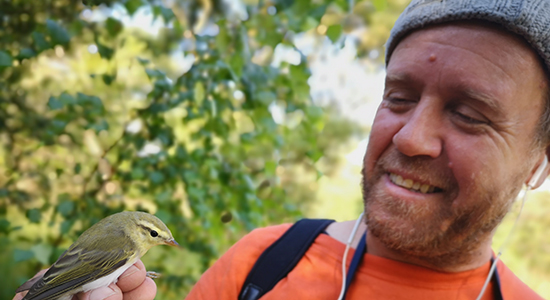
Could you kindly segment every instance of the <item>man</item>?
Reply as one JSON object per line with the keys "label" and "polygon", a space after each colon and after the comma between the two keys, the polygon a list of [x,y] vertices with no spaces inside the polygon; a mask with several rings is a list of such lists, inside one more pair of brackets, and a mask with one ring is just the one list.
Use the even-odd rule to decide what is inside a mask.
{"label": "man", "polygon": [[[387,47],[387,72],[384,97],[375,118],[364,160],[363,185],[365,216],[353,244],[366,232],[366,253],[347,292],[346,299],[477,299],[489,274],[492,256],[491,241],[496,227],[508,211],[523,185],[530,180],[548,152],[547,105],[549,91],[547,71],[550,61],[550,1],[442,0],[419,0],[412,2],[396,23]],[[342,280],[341,262],[346,242],[353,226],[352,222],[331,223],[315,241],[292,271],[261,299],[338,299]],[[247,275],[262,252],[288,229],[288,224],[256,230],[237,243],[204,274],[186,299],[237,299]],[[496,270],[501,284],[491,281],[481,299],[497,299],[498,293],[505,299],[541,299],[499,261]],[[532,187],[538,187],[549,170],[542,165],[543,176]]]}
{"label": "man", "polygon": [[[344,299],[476,299],[490,274],[492,251],[490,246],[495,229],[509,209],[523,184],[530,181],[538,168],[543,174],[531,187],[537,188],[550,171],[543,164],[549,145],[549,89],[547,70],[550,58],[550,0],[413,0],[396,23],[389,40],[386,56],[387,74],[384,97],[374,120],[363,168],[363,186],[365,213],[351,246],[357,249],[360,239],[366,236],[366,251],[350,251],[362,259]],[[347,241],[355,221],[329,224],[325,234],[320,234],[296,266],[261,299],[338,299],[342,283],[341,263]],[[259,256],[291,226],[286,224],[256,230],[239,241],[210,268],[192,290],[186,299],[237,299],[246,277]],[[507,299],[541,299],[514,275],[502,262],[498,261],[496,269],[499,281],[491,280],[481,299]]]}

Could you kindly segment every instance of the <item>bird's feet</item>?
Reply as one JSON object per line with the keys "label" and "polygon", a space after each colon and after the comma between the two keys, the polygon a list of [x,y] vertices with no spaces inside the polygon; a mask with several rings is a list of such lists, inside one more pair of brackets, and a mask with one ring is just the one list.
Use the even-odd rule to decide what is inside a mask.
{"label": "bird's feet", "polygon": [[152,271],[147,271],[146,273],[146,277],[148,277],[154,279],[159,278],[161,275],[161,273],[159,273]]}

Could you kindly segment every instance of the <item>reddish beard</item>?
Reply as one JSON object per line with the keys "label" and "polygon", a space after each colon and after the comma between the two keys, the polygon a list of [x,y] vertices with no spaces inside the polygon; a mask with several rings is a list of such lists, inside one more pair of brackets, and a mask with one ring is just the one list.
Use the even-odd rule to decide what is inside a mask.
{"label": "reddish beard", "polygon": [[[515,181],[516,185],[509,185],[506,190],[477,186],[475,191],[468,191],[472,195],[481,195],[477,201],[468,201],[468,206],[452,205],[459,192],[459,187],[450,169],[438,163],[438,161],[428,157],[408,157],[397,151],[389,151],[378,160],[371,174],[367,174],[364,167],[362,172],[363,176],[362,185],[368,231],[379,239],[386,247],[405,255],[427,260],[434,264],[445,265],[451,262],[458,264],[468,256],[479,244],[480,240],[489,236],[510,209],[512,202],[521,186],[521,181]],[[387,170],[392,168],[406,171],[421,177],[425,181],[442,188],[442,196],[439,202],[411,203],[387,194],[383,191],[384,179],[387,174]]]}

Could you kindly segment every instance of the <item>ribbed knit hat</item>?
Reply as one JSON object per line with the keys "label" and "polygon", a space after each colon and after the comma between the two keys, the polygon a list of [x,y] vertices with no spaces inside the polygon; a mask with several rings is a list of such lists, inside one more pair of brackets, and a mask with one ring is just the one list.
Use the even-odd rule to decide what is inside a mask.
{"label": "ribbed knit hat", "polygon": [[393,27],[386,45],[386,66],[393,51],[402,38],[412,31],[419,29],[428,25],[439,24],[451,21],[468,20],[472,19],[490,21],[501,25],[511,31],[525,38],[545,62],[548,70],[550,70],[550,0],[413,0],[400,16]]}

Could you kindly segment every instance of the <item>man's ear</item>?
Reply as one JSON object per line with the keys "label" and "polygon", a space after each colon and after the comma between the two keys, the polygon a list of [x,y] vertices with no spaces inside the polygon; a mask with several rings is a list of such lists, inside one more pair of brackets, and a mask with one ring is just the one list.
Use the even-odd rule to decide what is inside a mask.
{"label": "man's ear", "polygon": [[549,148],[547,148],[546,154],[543,159],[539,164],[537,168],[527,183],[527,186],[531,189],[535,189],[539,187],[544,181],[548,175],[550,170],[550,167],[548,158],[548,154]]}

